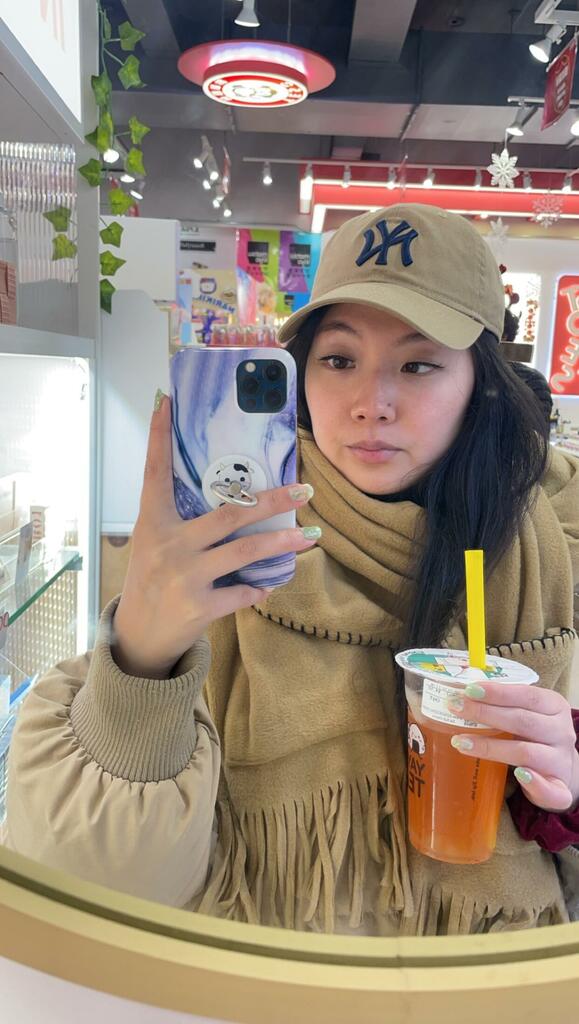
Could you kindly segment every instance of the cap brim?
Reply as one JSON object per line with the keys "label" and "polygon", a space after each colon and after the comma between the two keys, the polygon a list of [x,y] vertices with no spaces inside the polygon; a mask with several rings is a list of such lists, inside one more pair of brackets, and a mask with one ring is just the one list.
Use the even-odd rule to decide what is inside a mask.
{"label": "cap brim", "polygon": [[312,311],[321,307],[345,302],[368,305],[391,313],[429,338],[452,349],[461,350],[470,348],[480,335],[485,325],[466,315],[410,289],[393,284],[363,283],[356,285],[349,283],[319,297],[289,317],[279,330],[279,339],[284,345],[293,337]]}

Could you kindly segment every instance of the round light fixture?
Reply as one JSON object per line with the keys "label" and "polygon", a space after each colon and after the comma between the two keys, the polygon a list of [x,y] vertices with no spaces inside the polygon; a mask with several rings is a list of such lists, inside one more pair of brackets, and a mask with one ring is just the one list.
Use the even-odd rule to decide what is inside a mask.
{"label": "round light fixture", "polygon": [[579,136],[579,118],[577,118],[572,124],[570,129],[571,133],[575,136]]}
{"label": "round light fixture", "polygon": [[205,178],[202,183],[203,188],[208,191],[211,189],[211,184],[209,180],[210,179]]}
{"label": "round light fixture", "polygon": [[269,162],[265,162],[262,177],[262,181],[265,186],[270,186],[273,181],[271,170]]}
{"label": "round light fixture", "polygon": [[264,109],[294,105],[306,99],[309,93],[328,87],[335,80],[335,69],[329,61],[313,52],[288,44],[257,40],[222,40],[196,46],[182,54],[178,62],[178,69],[187,79],[202,87],[205,94],[219,103],[240,107]]}
{"label": "round light fixture", "polygon": [[120,156],[119,152],[115,149],[111,147],[106,150],[103,154],[103,160],[107,163],[113,164],[118,160]]}
{"label": "round light fixture", "polygon": [[143,198],[143,194],[136,190],[132,189],[130,191],[130,195],[134,197],[134,198],[138,200],[142,200]]}
{"label": "round light fixture", "polygon": [[134,183],[136,179],[135,178],[135,177],[130,174],[126,172],[120,176],[120,178],[121,182],[126,183]]}

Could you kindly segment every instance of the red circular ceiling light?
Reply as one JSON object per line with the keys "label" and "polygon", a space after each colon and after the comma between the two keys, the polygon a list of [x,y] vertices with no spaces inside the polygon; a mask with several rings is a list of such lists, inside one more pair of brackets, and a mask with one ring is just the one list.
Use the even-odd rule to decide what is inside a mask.
{"label": "red circular ceiling light", "polygon": [[328,87],[335,80],[335,69],[329,61],[315,53],[293,45],[252,39],[211,42],[197,46],[183,53],[178,62],[178,69],[187,79],[201,86],[206,95],[220,103],[243,108],[268,109],[294,105],[306,99],[309,94]]}

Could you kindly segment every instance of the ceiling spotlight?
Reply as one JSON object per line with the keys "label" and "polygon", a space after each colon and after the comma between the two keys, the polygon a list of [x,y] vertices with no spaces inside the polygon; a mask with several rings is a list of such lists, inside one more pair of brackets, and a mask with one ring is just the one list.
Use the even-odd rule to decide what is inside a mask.
{"label": "ceiling spotlight", "polygon": [[579,118],[577,118],[572,124],[570,129],[571,133],[575,136],[579,136]]}
{"label": "ceiling spotlight", "polygon": [[201,139],[202,141],[202,149],[200,155],[194,157],[193,162],[195,168],[201,169],[208,157],[212,152],[210,144],[206,136],[202,135]]}
{"label": "ceiling spotlight", "polygon": [[214,208],[218,209],[219,208],[221,204],[221,200],[216,196],[213,200],[212,204]]}
{"label": "ceiling spotlight", "polygon": [[208,178],[205,178],[202,183],[203,188],[207,191],[211,189],[211,184]]}
{"label": "ceiling spotlight", "polygon": [[305,175],[303,180],[309,184],[313,184],[313,168],[312,163],[308,163],[306,169]]}
{"label": "ceiling spotlight", "polygon": [[134,197],[134,198],[138,200],[142,200],[143,198],[143,194],[138,191],[134,189],[130,189],[130,195]]}
{"label": "ceiling spotlight", "polygon": [[264,165],[262,177],[262,181],[265,186],[269,186],[272,184],[273,180],[271,173],[270,164],[267,160]]}
{"label": "ceiling spotlight", "polygon": [[565,177],[562,187],[562,192],[572,192],[572,177],[569,172]]}
{"label": "ceiling spotlight", "polygon": [[209,174],[209,178],[211,182],[216,182],[219,178],[219,171],[215,168],[211,170]]}
{"label": "ceiling spotlight", "polygon": [[229,218],[232,216],[232,212],[230,208],[226,205],[224,205],[222,211],[224,219],[225,218]]}
{"label": "ceiling spotlight", "polygon": [[484,220],[488,219],[489,214],[485,211],[483,211],[480,213],[480,217],[483,221]]}
{"label": "ceiling spotlight", "polygon": [[242,9],[238,16],[235,20],[235,24],[252,28],[256,28],[260,26],[260,24],[255,11],[255,0],[243,0],[243,4]]}
{"label": "ceiling spotlight", "polygon": [[396,186],[396,173],[394,167],[390,167],[388,177],[388,179],[386,183],[386,187],[392,191]]}
{"label": "ceiling spotlight", "polygon": [[111,147],[105,150],[103,154],[103,159],[106,163],[113,164],[118,160],[120,156],[119,152],[115,149]]}
{"label": "ceiling spotlight", "polygon": [[530,172],[526,171],[523,176],[523,186],[526,191],[532,191],[532,180]]}
{"label": "ceiling spotlight", "polygon": [[478,168],[475,173],[475,177],[474,186],[477,190],[481,188],[482,180],[482,171]]}
{"label": "ceiling spotlight", "polygon": [[130,174],[126,172],[120,176],[120,181],[124,183],[134,183],[136,179],[135,178],[135,177]]}
{"label": "ceiling spotlight", "polygon": [[543,40],[533,42],[529,45],[529,49],[533,57],[541,63],[548,63],[550,58],[551,51],[553,43],[557,43],[565,33],[566,29],[565,26],[554,24],[548,30]]}
{"label": "ceiling spotlight", "polygon": [[432,167],[428,168],[426,176],[423,182],[423,187],[428,188],[434,187],[435,176]]}
{"label": "ceiling spotlight", "polygon": [[344,169],[342,181],[341,183],[343,188],[348,188],[351,182],[351,169],[349,165],[345,165]]}
{"label": "ceiling spotlight", "polygon": [[506,129],[507,133],[512,136],[520,137],[524,135],[523,123],[526,115],[526,108],[524,103],[521,103],[513,121]]}

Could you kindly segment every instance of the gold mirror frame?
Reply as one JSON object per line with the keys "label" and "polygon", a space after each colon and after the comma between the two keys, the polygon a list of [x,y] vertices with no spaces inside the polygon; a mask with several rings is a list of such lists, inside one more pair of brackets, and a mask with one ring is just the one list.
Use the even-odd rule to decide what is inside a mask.
{"label": "gold mirror frame", "polygon": [[0,847],[0,955],[43,972],[86,987],[153,1006],[224,1020],[262,1024],[294,1024],[298,1019],[319,1024],[348,1024],[361,1019],[366,1024],[445,1024],[462,1018],[472,1024],[488,1024],[491,1014],[512,1024],[547,1019],[553,1024],[567,1024],[576,1019],[579,990],[579,923],[482,936],[389,939],[328,936],[241,924],[174,909],[117,892],[47,868]]}

